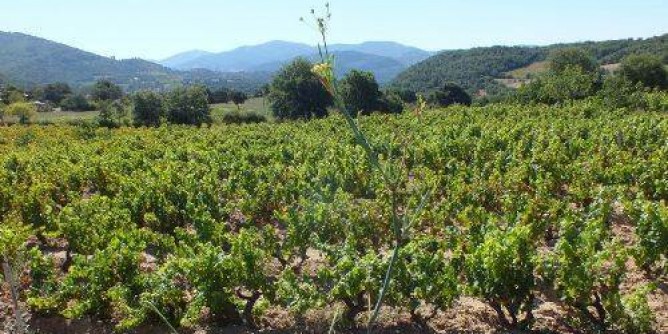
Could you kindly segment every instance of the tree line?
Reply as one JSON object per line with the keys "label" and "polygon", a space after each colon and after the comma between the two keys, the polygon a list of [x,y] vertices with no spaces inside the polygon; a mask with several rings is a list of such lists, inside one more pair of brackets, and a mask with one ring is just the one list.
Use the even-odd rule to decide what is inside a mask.
{"label": "tree line", "polygon": [[[6,114],[18,117],[20,123],[28,123],[35,112],[57,106],[64,110],[78,111],[99,110],[98,125],[107,127],[130,126],[157,126],[164,123],[198,125],[212,123],[210,104],[234,103],[240,108],[250,97],[245,93],[225,88],[214,90],[203,86],[181,87],[165,93],[146,91],[126,95],[121,87],[108,80],[99,80],[86,93],[74,92],[66,83],[56,83],[43,86],[31,91],[24,91],[11,86],[0,88],[0,122]],[[602,70],[594,55],[587,48],[560,48],[552,51],[548,57],[549,69],[515,91],[508,92],[502,99],[477,99],[477,103],[495,102],[529,104],[563,104],[569,101],[594,98],[612,108],[628,108],[643,109],[647,98],[645,92],[668,90],[668,73],[660,57],[650,54],[631,54],[622,59],[618,69],[611,73]],[[422,103],[432,107],[442,107],[456,104],[471,105],[474,100],[464,88],[451,82],[446,82],[433,89],[419,93],[408,88],[393,87],[382,90],[373,73],[351,69],[340,81],[339,90],[348,112],[355,115],[368,115],[375,112],[395,114],[400,113],[413,104]],[[284,67],[274,77],[271,83],[259,89],[254,95],[268,100],[273,117],[278,120],[308,119],[326,117],[332,108],[333,98],[313,72],[314,63],[300,57]],[[264,115],[242,112],[238,107],[238,112],[227,115],[227,123],[261,122],[266,120]],[[42,106],[27,101],[42,101]]]}
{"label": "tree line", "polygon": [[629,55],[622,59],[619,67],[610,73],[603,70],[590,52],[582,48],[570,48],[553,51],[550,55],[548,71],[520,88],[507,99],[511,102],[518,102],[524,104],[534,104],[538,103],[551,105],[567,103],[571,101],[591,98],[600,101],[610,108],[646,109],[646,92],[668,90],[668,73],[660,57],[650,54],[637,54]]}

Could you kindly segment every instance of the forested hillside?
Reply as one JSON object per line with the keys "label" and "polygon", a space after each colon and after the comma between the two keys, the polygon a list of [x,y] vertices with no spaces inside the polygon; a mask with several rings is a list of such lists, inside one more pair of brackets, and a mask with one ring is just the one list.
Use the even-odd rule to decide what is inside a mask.
{"label": "forested hillside", "polygon": [[471,93],[476,93],[480,90],[485,90],[489,94],[495,94],[505,89],[493,79],[504,77],[505,72],[524,67],[536,62],[545,61],[549,53],[556,49],[571,47],[585,48],[601,64],[610,64],[619,62],[622,58],[630,54],[647,53],[658,55],[668,62],[668,34],[657,37],[636,40],[632,39],[598,42],[590,42],[552,45],[544,47],[521,46],[513,47],[504,47],[500,46],[462,50],[445,51],[418,64],[401,73],[393,83],[396,88],[407,89],[424,92],[433,90],[448,82],[453,82],[463,87]]}

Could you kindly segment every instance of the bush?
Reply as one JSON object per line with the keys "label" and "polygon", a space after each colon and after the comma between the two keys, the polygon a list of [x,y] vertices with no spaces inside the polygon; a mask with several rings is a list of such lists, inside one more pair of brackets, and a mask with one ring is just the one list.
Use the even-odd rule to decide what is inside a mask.
{"label": "bush", "polygon": [[598,196],[585,213],[569,213],[571,217],[564,220],[559,228],[561,236],[554,249],[554,253],[547,257],[545,277],[547,281],[553,282],[558,295],[570,307],[581,314],[585,320],[599,330],[614,327],[624,327],[629,325],[627,319],[640,318],[632,313],[642,309],[641,300],[635,299],[633,305],[625,305],[620,286],[626,272],[627,252],[621,244],[612,238],[608,222],[612,211],[611,200]]}
{"label": "bush", "polygon": [[384,94],[378,102],[377,110],[382,112],[395,114],[402,113],[404,109],[404,103],[399,95],[395,93],[389,92]]}
{"label": "bush", "polygon": [[395,94],[400,97],[400,98],[404,103],[413,104],[411,103],[416,103],[418,98],[416,92],[411,90],[405,89],[400,89],[398,90],[393,90],[386,92],[386,95]]}
{"label": "bush", "polygon": [[53,104],[58,105],[66,98],[72,94],[72,91],[69,85],[65,83],[52,83],[54,84],[49,84],[37,90],[36,97],[46,102],[49,102]]}
{"label": "bush", "polygon": [[223,114],[222,119],[223,123],[228,124],[245,124],[262,123],[267,121],[267,118],[265,116],[255,112],[230,111]]}
{"label": "bush", "polygon": [[451,105],[458,104],[469,106],[472,104],[472,99],[470,95],[462,88],[455,84],[451,83],[447,83],[439,90],[433,92],[427,97],[427,101],[431,104],[435,106],[442,107],[446,107]]}
{"label": "bush", "polygon": [[75,111],[79,112],[88,111],[94,110],[95,108],[83,95],[79,94],[74,94],[76,95],[71,95],[64,99],[60,104],[61,109],[65,111]]}
{"label": "bush", "polygon": [[135,126],[159,126],[163,115],[163,104],[161,96],[153,92],[140,92],[132,96],[133,108],[133,121]]}
{"label": "bush", "polygon": [[[505,232],[494,230],[486,233],[481,244],[473,246],[474,250],[466,259],[466,274],[471,292],[475,295],[484,299],[496,312],[500,322],[505,328],[514,328],[529,325],[533,319],[532,311],[534,296],[535,281],[534,276],[536,250],[532,243],[531,230],[528,226],[517,226]],[[524,312],[524,319],[520,320],[520,314]],[[509,320],[506,315],[510,316]]]}
{"label": "bush", "polygon": [[631,55],[622,60],[618,74],[632,83],[639,83],[643,86],[649,88],[668,89],[668,72],[664,67],[660,58],[652,55]]}
{"label": "bush", "polygon": [[213,91],[207,89],[207,92],[209,104],[219,104],[228,103],[230,100],[231,91],[229,89],[225,88],[220,88],[220,89]]}
{"label": "bush", "polygon": [[100,112],[97,117],[97,121],[100,126],[110,128],[115,128],[124,125],[125,118],[127,114],[126,106],[119,101],[108,101],[102,100],[98,103]]}
{"label": "bush", "polygon": [[644,109],[645,105],[643,90],[642,86],[631,82],[624,77],[615,75],[607,77],[604,81],[601,89],[598,94],[606,107],[613,108]]}
{"label": "bush", "polygon": [[642,201],[634,204],[630,209],[629,214],[636,223],[636,234],[639,240],[634,251],[634,257],[639,266],[647,271],[651,271],[655,265],[668,258],[668,207],[661,204],[648,201]]}
{"label": "bush", "polygon": [[644,94],[646,106],[647,111],[663,112],[668,112],[668,92],[651,92]]}
{"label": "bush", "polygon": [[174,124],[200,125],[204,123],[211,123],[210,112],[206,90],[204,87],[197,86],[189,88],[178,88],[167,94],[165,101],[166,116],[169,123]]}
{"label": "bush", "polygon": [[327,116],[327,108],[332,105],[333,101],[332,97],[322,84],[318,78],[312,71],[313,64],[304,59],[300,58],[295,60],[290,64],[284,67],[274,78],[270,86],[269,99],[274,116],[279,120],[286,119],[297,119],[302,118],[307,119],[315,117],[323,117]]}
{"label": "bush", "polygon": [[552,71],[538,78],[529,84],[523,86],[518,89],[514,97],[518,102],[526,104],[539,103],[552,105],[557,104],[562,104],[570,101],[583,99],[593,95],[598,91],[599,85],[599,78],[597,74],[593,75],[583,70],[578,66],[569,66],[558,73]]}
{"label": "bush", "polygon": [[32,118],[36,114],[37,110],[34,104],[27,102],[19,102],[11,104],[7,107],[5,112],[7,115],[16,116],[19,118],[19,124],[25,124],[29,123]]}

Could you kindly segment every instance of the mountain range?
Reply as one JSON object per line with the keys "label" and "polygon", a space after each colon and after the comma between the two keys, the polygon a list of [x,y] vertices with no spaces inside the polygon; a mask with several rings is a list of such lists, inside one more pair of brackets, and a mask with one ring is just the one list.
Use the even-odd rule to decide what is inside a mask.
{"label": "mountain range", "polygon": [[[206,69],[222,72],[276,72],[284,65],[297,57],[301,57],[316,61],[319,57],[319,51],[316,47],[304,44],[282,41],[273,41],[258,45],[241,47],[230,51],[215,53],[197,50],[181,53],[158,62],[167,67],[178,70]],[[387,83],[396,77],[400,72],[417,63],[430,57],[432,53],[427,51],[393,42],[366,42],[359,44],[337,44],[329,46],[329,50],[337,57],[337,64],[342,74],[353,68],[365,70],[373,72],[380,83]]]}

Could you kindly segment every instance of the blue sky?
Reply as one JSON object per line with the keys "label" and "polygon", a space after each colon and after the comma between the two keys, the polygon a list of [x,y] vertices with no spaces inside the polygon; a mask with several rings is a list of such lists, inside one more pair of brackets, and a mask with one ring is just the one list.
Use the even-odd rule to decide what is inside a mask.
{"label": "blue sky", "polygon": [[[272,40],[287,40],[314,44],[317,36],[297,19],[307,14],[312,7],[321,7],[324,1],[302,0],[14,0],[0,0],[0,30],[28,33],[108,56],[126,58],[135,56],[151,59],[160,59],[178,52],[195,49],[222,51],[243,45],[256,44]],[[391,40],[431,50],[466,48],[477,46],[530,44],[541,45],[552,43],[654,36],[668,32],[668,0],[383,0],[332,0],[333,18],[330,40],[335,43],[353,43],[371,40]]]}

